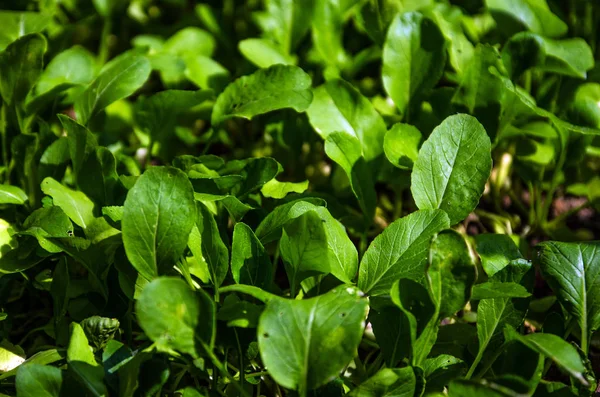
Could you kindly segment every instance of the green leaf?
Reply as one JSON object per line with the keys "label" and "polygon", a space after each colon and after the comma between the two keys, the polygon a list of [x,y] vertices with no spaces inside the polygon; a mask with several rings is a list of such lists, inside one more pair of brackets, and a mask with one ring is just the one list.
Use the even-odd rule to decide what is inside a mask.
{"label": "green leaf", "polygon": [[157,93],[148,98],[142,98],[137,100],[135,118],[141,129],[149,135],[152,142],[158,142],[164,145],[168,145],[173,139],[175,135],[175,127],[181,114],[202,103],[213,96],[212,91],[208,90],[191,91],[175,90],[165,90]]}
{"label": "green leaf", "polygon": [[446,231],[441,233],[433,240],[430,250],[430,269],[439,273],[441,284],[441,301],[438,303],[440,307],[440,317],[443,318],[453,315],[460,310],[462,310],[470,298],[472,289],[476,276],[476,270],[466,243],[462,236],[458,233],[453,231]]}
{"label": "green leaf", "polygon": [[417,159],[422,136],[421,132],[415,126],[407,124],[397,123],[392,126],[385,135],[383,146],[386,157],[395,167],[402,169],[411,169],[414,163]]}
{"label": "green leaf", "polygon": [[330,215],[326,208],[316,206],[312,211],[308,211],[285,225],[280,243],[281,256],[284,262],[292,290],[295,291],[296,285],[305,278],[316,273],[326,274],[330,273],[345,283],[350,283],[357,270],[358,256],[356,249],[348,237],[342,225]]}
{"label": "green leaf", "polygon": [[325,65],[330,66],[335,70],[342,68],[348,63],[349,58],[344,48],[343,43],[344,14],[356,3],[350,0],[337,1],[333,0],[314,1],[314,11],[312,15],[312,41],[316,50],[322,61]]}
{"label": "green leaf", "polygon": [[194,225],[196,210],[192,187],[186,175],[180,170],[170,167],[152,167],[143,174],[128,193],[124,205],[124,210],[122,222],[123,242],[128,259],[140,274],[145,278],[150,280],[170,270],[181,256],[187,244],[188,236]]}
{"label": "green leaf", "polygon": [[309,183],[308,179],[302,182],[282,182],[272,179],[263,185],[261,189],[261,193],[266,197],[278,199],[282,199],[291,193],[303,193],[308,189]]}
{"label": "green leaf", "polygon": [[16,186],[2,184],[0,187],[0,204],[14,204],[21,205],[26,203],[28,199],[27,194],[20,188]]}
{"label": "green leaf", "polygon": [[513,327],[507,326],[504,331],[506,339],[519,341],[529,348],[555,362],[560,368],[583,384],[588,386],[588,383],[584,376],[586,369],[576,348],[560,337],[552,334],[540,333],[534,333],[522,336]]}
{"label": "green leaf", "polygon": [[275,65],[265,69],[261,69],[251,75],[241,77],[229,85],[217,98],[212,114],[211,122],[214,127],[233,117],[239,117],[250,119],[257,115],[284,108],[292,108],[298,112],[303,112],[308,108],[312,100],[311,83],[311,77],[298,67],[285,65]]}
{"label": "green leaf", "polygon": [[415,393],[417,382],[414,371],[412,367],[407,367],[398,369],[385,368],[381,369],[368,379],[363,382],[355,389],[351,391],[348,395],[352,397],[413,397]]}
{"label": "green leaf", "polygon": [[54,205],[59,206],[75,224],[85,229],[91,224],[94,219],[93,211],[94,204],[84,193],[70,189],[50,177],[46,177],[41,184],[41,190],[47,195],[52,197]]}
{"label": "green leaf", "polygon": [[377,200],[372,173],[362,154],[361,145],[360,141],[352,135],[345,132],[335,132],[328,135],[325,141],[325,153],[344,170],[350,181],[350,185],[359,203],[367,224],[369,225],[374,216],[377,204]]}
{"label": "green leaf", "polygon": [[436,3],[434,7],[423,10],[424,14],[432,19],[437,25],[447,41],[448,59],[449,63],[459,76],[463,74],[472,59],[474,52],[474,46],[466,35],[463,21],[468,17],[464,15],[461,6]]}
{"label": "green leaf", "polygon": [[217,315],[218,320],[227,322],[227,326],[231,327],[250,328],[257,328],[259,317],[263,310],[263,306],[254,304],[246,301],[242,301],[234,295],[228,295],[225,299],[223,305],[220,309]]}
{"label": "green leaf", "polygon": [[255,234],[264,245],[280,238],[281,236],[283,226],[290,221],[315,208],[315,206],[322,206],[326,205],[325,201],[317,198],[305,198],[292,201],[281,205],[273,209],[261,222],[256,229]]}
{"label": "green leaf", "polygon": [[9,342],[8,339],[4,339],[0,344],[0,370],[4,373],[12,370],[19,367],[25,360],[25,353],[20,346],[16,346]]}
{"label": "green leaf", "polygon": [[66,132],[70,156],[73,166],[73,170],[75,174],[76,178],[81,170],[84,162],[89,155],[93,153],[98,145],[96,137],[84,126],[67,116],[59,114],[57,116]]}
{"label": "green leaf", "polygon": [[332,380],[354,357],[363,333],[364,323],[368,308],[368,302],[355,287],[341,286],[323,295],[304,300],[273,299],[268,302],[259,322],[258,333],[258,340],[262,361],[275,381],[286,388],[298,390],[301,395]]}
{"label": "green leaf", "polygon": [[39,12],[21,12],[6,10],[2,10],[0,13],[0,25],[3,29],[0,29],[0,50],[4,50],[9,45],[21,37],[31,34],[42,32],[48,25],[51,21],[51,15]]}
{"label": "green leaf", "polygon": [[481,396],[492,397],[507,397],[515,395],[516,392],[507,387],[496,383],[485,380],[475,381],[477,380],[455,379],[450,382],[448,390],[448,397],[477,397]]}
{"label": "green leaf", "polygon": [[512,37],[504,46],[502,52],[502,57],[510,76],[515,80],[525,71],[533,67],[539,70],[583,79],[587,76],[586,72],[594,67],[594,58],[591,49],[584,39],[578,38],[559,40],[554,40],[527,32],[522,32]]}
{"label": "green leaf", "polygon": [[253,15],[260,26],[266,35],[271,38],[273,42],[277,43],[283,54],[288,54],[295,49],[300,42],[307,34],[311,26],[309,22],[313,12],[314,6],[314,1],[308,1],[300,3],[293,2],[291,3],[286,0],[267,0],[265,6],[265,12],[257,12]]}
{"label": "green leaf", "polygon": [[164,44],[163,51],[169,54],[184,57],[197,54],[211,57],[213,53],[216,45],[215,41],[211,34],[200,28],[192,26],[179,30],[168,39]]}
{"label": "green leaf", "polygon": [[60,53],[54,57],[46,67],[37,82],[34,95],[39,96],[44,95],[61,86],[66,89],[74,85],[90,83],[94,77],[96,65],[95,60],[92,54],[84,48],[79,46],[75,46]]}
{"label": "green leaf", "polygon": [[426,394],[433,392],[442,392],[452,379],[458,378],[462,376],[466,370],[466,366],[464,361],[450,355],[443,354],[436,357],[429,358],[425,360],[422,366],[426,382]]}
{"label": "green leaf", "polygon": [[514,30],[529,30],[533,32],[547,37],[554,38],[562,36],[567,33],[568,27],[562,20],[551,11],[545,0],[486,0],[485,3],[487,7],[492,13],[501,26],[510,27],[509,17],[519,25],[514,27]]}
{"label": "green leaf", "polygon": [[[469,371],[468,377],[473,373],[479,363],[484,357],[484,353],[488,353],[486,357],[493,357],[493,353],[503,344],[503,330],[506,325],[514,327],[519,327],[523,321],[528,308],[529,302],[529,298],[495,298],[493,299],[484,299],[480,301],[477,310],[477,333],[479,342],[479,346],[477,356]],[[519,283],[527,289],[531,289],[533,281],[532,266],[530,262],[523,260],[515,260],[493,276],[489,281],[496,282],[510,282]]]}
{"label": "green leaf", "polygon": [[439,210],[420,210],[395,221],[373,240],[362,258],[359,270],[358,286],[361,290],[370,295],[378,295],[387,294],[393,283],[402,278],[410,278],[416,280],[422,280],[425,275],[425,269],[430,242],[434,235],[445,229],[449,228],[450,224],[446,212]]}
{"label": "green leaf", "polygon": [[293,58],[281,52],[277,46],[269,40],[251,38],[249,39],[241,40],[238,44],[239,49],[243,56],[259,68],[267,68],[276,64],[282,64],[293,65],[296,63]]}
{"label": "green leaf", "polygon": [[212,349],[215,335],[215,310],[214,303],[203,290],[194,291],[181,279],[166,277],[161,277],[154,280],[145,286],[137,301],[135,310],[140,325],[144,332],[155,344],[158,350],[170,353],[174,351],[187,354],[195,358],[204,353],[206,349]]}
{"label": "green leaf", "polygon": [[71,323],[71,336],[67,352],[67,357],[68,369],[82,386],[86,388],[89,393],[94,396],[108,396],[108,392],[103,380],[104,378],[104,371],[101,365],[97,363],[92,350],[81,326],[76,323]]}
{"label": "green leaf", "polygon": [[[417,366],[421,366],[423,362],[428,355],[436,341],[439,328],[439,296],[441,293],[439,283],[427,282],[425,287],[421,283],[410,279],[404,278],[394,283],[390,291],[391,300],[395,305],[401,309],[407,318],[411,328],[411,337],[414,341],[411,347],[412,351],[410,357],[412,365]],[[429,277],[433,278],[431,269],[429,269]],[[416,337],[413,339],[413,332]]]}
{"label": "green leaf", "polygon": [[21,365],[17,371],[16,382],[17,395],[21,397],[59,397],[62,388],[63,380],[63,373],[60,369],[51,366],[36,364]]}
{"label": "green leaf", "polygon": [[397,13],[389,28],[383,48],[383,62],[382,77],[385,90],[403,115],[407,113],[413,101],[435,86],[442,74],[446,60],[446,46],[444,37],[435,23],[418,12]]}
{"label": "green leaf", "polygon": [[200,55],[186,57],[186,68],[184,72],[185,76],[198,87],[204,89],[211,89],[217,92],[221,92],[231,79],[229,71],[219,63],[208,57]]}
{"label": "green leaf", "polygon": [[273,267],[269,257],[261,243],[255,235],[250,227],[245,224],[240,222],[235,225],[233,237],[231,260],[231,272],[236,283],[252,285],[266,290],[270,290],[273,279]]}
{"label": "green leaf", "polygon": [[526,298],[532,295],[525,287],[520,284],[512,282],[486,282],[484,283],[473,285],[471,300],[491,299],[498,298]]}
{"label": "green leaf", "polygon": [[437,127],[433,131],[430,136],[423,144],[419,152],[419,156],[414,166],[412,174],[411,191],[419,209],[433,209],[438,208],[447,212],[452,226],[461,221],[477,206],[492,168],[491,149],[491,142],[482,125],[472,116],[461,114],[448,117]]}
{"label": "green leaf", "polygon": [[[201,242],[201,256],[206,261],[213,285],[217,288],[223,283],[227,274],[229,266],[229,252],[220,235],[218,227],[214,217],[210,211],[201,202],[196,202],[197,213],[196,226],[193,228],[192,233],[199,233]],[[197,257],[196,251],[192,250]]]}
{"label": "green leaf", "polygon": [[314,98],[307,112],[311,124],[317,133],[325,140],[330,134],[343,132],[354,137],[359,143],[360,152],[367,162],[372,162],[382,154],[384,137],[386,130],[385,124],[381,116],[366,97],[349,83],[340,79],[333,79],[314,89]]}
{"label": "green leaf", "polygon": [[600,242],[570,243],[556,242],[552,241],[538,244],[540,269],[545,279],[557,296],[560,303],[576,320],[581,330],[581,348],[587,356],[590,337],[600,326],[600,268],[598,259],[600,254]]}
{"label": "green leaf", "polygon": [[78,120],[82,125],[87,125],[92,117],[112,103],[118,100],[129,96],[142,86],[148,78],[151,70],[150,62],[143,56],[132,53],[127,53],[114,59],[103,68],[98,76],[85,90],[76,100],[74,105]]}
{"label": "green leaf", "polygon": [[476,47],[473,55],[463,74],[458,87],[452,98],[451,103],[456,110],[474,115],[482,124],[491,138],[495,138],[504,125],[511,121],[515,112],[521,110],[513,96],[507,93],[505,85],[497,74],[505,74],[505,68],[498,50],[493,46],[480,44]]}
{"label": "green leaf", "polygon": [[54,253],[62,252],[62,248],[52,242],[49,238],[56,237],[73,237],[73,226],[69,218],[59,206],[51,206],[38,209],[30,214],[28,218],[24,221],[23,226],[25,229],[24,234],[30,235],[36,237],[41,247],[49,252]]}
{"label": "green leaf", "polygon": [[503,234],[480,234],[475,236],[476,250],[480,257],[482,266],[488,276],[491,277],[506,266],[513,260],[519,259],[523,258],[518,248],[510,236]]}
{"label": "green leaf", "polygon": [[393,368],[404,358],[412,359],[413,355],[413,345],[416,338],[416,320],[408,314],[394,306],[387,306],[380,308],[373,307],[373,300],[371,300],[371,307],[368,320],[371,324],[377,343],[381,349],[382,354],[388,367]]}
{"label": "green leaf", "polygon": [[42,72],[43,56],[46,50],[47,44],[46,40],[41,34],[31,34],[22,37],[9,45],[0,55],[0,73],[3,77],[0,81],[0,93],[6,103],[10,105],[23,102],[34,85]]}

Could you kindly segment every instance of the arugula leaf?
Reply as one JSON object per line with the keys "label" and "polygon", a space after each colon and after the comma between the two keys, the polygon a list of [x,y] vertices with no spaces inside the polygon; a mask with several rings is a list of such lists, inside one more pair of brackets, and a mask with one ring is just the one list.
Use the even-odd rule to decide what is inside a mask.
{"label": "arugula leaf", "polygon": [[196,210],[191,184],[183,172],[171,167],[155,167],[146,171],[138,180],[134,186],[128,193],[125,202],[122,222],[123,242],[128,258],[140,275],[149,280],[167,272],[174,266],[186,247],[188,236],[193,227]]}
{"label": "arugula leaf", "polygon": [[583,39],[579,38],[560,40],[554,40],[530,33],[524,32],[512,37],[505,45],[502,51],[502,57],[510,76],[515,79],[528,69],[534,67],[540,70],[578,78],[585,79],[587,73],[594,65],[594,59],[591,49]]}
{"label": "arugula leaf", "polygon": [[469,300],[476,275],[475,266],[471,259],[469,250],[465,241],[458,233],[451,231],[446,231],[441,233],[432,241],[430,251],[430,267],[429,271],[439,272],[439,277],[441,281],[441,291],[439,304],[440,317],[444,318],[452,315],[462,309]]}
{"label": "arugula leaf", "polygon": [[108,390],[103,382],[104,372],[102,366],[97,363],[82,327],[76,323],[71,323],[71,336],[67,352],[68,370],[77,380],[91,395],[98,396],[108,396]]}
{"label": "arugula leaf", "polygon": [[0,50],[4,50],[9,45],[18,39],[26,35],[43,32],[51,21],[51,16],[42,12],[20,11],[0,10],[0,26],[3,26],[0,30]]}
{"label": "arugula leaf", "polygon": [[350,284],[356,273],[358,262],[358,255],[356,249],[348,237],[342,225],[330,215],[326,208],[316,207],[311,211],[307,212],[287,223],[283,228],[283,234],[280,241],[280,249],[282,258],[284,262],[292,290],[294,291],[297,284],[313,272],[326,274],[330,273],[343,282]]}
{"label": "arugula leaf", "polygon": [[92,118],[94,116],[113,102],[131,95],[145,83],[149,76],[151,69],[149,61],[143,56],[131,53],[126,53],[108,63],[100,72],[98,76],[81,94],[76,100],[74,104],[78,120],[83,125],[87,125]]}
{"label": "arugula leaf", "polygon": [[53,203],[62,209],[73,222],[84,229],[90,225],[94,219],[93,211],[94,209],[94,203],[82,192],[73,190],[64,186],[49,176],[43,180],[41,184],[42,191],[53,199]]}
{"label": "arugula leaf", "polygon": [[[261,358],[273,378],[284,387],[297,390],[302,394],[326,383],[340,372],[353,357],[360,341],[368,308],[368,302],[355,287],[341,286],[323,295],[313,298],[301,300],[274,299],[269,301],[260,318],[257,332]],[[282,349],[286,350],[289,354],[281,354]]]}
{"label": "arugula leaf", "polygon": [[559,301],[570,315],[574,316],[581,330],[581,348],[587,354],[592,333],[600,327],[600,302],[596,287],[600,281],[600,269],[597,265],[597,257],[600,245],[596,242],[582,243],[546,242],[539,244],[540,262],[540,269],[545,278],[558,297]]}
{"label": "arugula leaf", "polygon": [[267,68],[276,64],[282,64],[293,65],[296,63],[294,59],[284,53],[280,52],[279,48],[273,43],[264,39],[255,39],[251,38],[240,41],[238,45],[240,52],[249,60],[259,68]]}
{"label": "arugula leaf", "polygon": [[[160,276],[145,286],[137,301],[135,310],[141,326],[144,331],[156,345],[158,351],[169,352],[176,351],[196,357],[206,354],[211,350],[214,343],[215,323],[215,310],[214,303],[203,290],[193,291],[180,279]],[[200,320],[205,326],[200,327]]]}
{"label": "arugula leaf", "polygon": [[518,259],[522,259],[523,257],[518,248],[510,236],[503,234],[480,234],[475,237],[476,249],[481,259],[482,266],[488,276],[491,277],[504,268],[512,261]]}
{"label": "arugula leaf", "polygon": [[46,51],[47,45],[46,39],[41,34],[30,34],[22,37],[9,45],[0,55],[0,74],[3,76],[0,80],[0,93],[5,102],[10,105],[23,102],[34,85],[42,72],[42,68],[43,56]]}
{"label": "arugula leaf", "polygon": [[411,169],[414,163],[417,159],[422,136],[421,132],[415,127],[409,124],[397,123],[389,129],[385,135],[383,146],[386,157],[394,166],[403,169]]}
{"label": "arugula leaf", "polygon": [[531,349],[553,360],[558,366],[580,382],[587,386],[588,383],[584,376],[585,369],[580,356],[575,347],[574,347],[560,337],[555,335],[542,333],[535,333],[524,336],[520,335],[515,329],[507,325],[504,332],[507,340],[515,340],[520,342]]}
{"label": "arugula leaf", "polygon": [[384,152],[382,146],[386,129],[384,121],[367,98],[366,98],[348,82],[340,79],[334,79],[314,89],[314,98],[307,112],[311,124],[319,135],[325,140],[333,133],[339,133],[343,132],[356,138],[359,143],[360,152],[367,162],[372,162]]}
{"label": "arugula leaf", "polygon": [[398,13],[390,25],[383,49],[383,62],[382,77],[385,90],[392,99],[401,113],[405,118],[409,108],[418,97],[423,95],[435,85],[442,74],[446,60],[446,45],[445,40],[436,24],[418,12]]}
{"label": "arugula leaf", "polygon": [[63,382],[63,371],[58,368],[50,366],[38,364],[27,364],[18,367],[16,379],[16,388],[19,396],[30,397],[38,396],[43,397],[54,397],[59,395]]}
{"label": "arugula leaf", "polygon": [[394,396],[401,397],[408,397],[413,396],[417,387],[417,381],[414,370],[409,366],[404,368],[395,369],[385,368],[381,369],[371,377],[365,381],[358,387],[351,392],[348,396],[357,397],[390,397]]}
{"label": "arugula leaf", "polygon": [[[484,359],[484,353],[487,353],[487,358],[494,354],[490,353],[500,348],[503,342],[503,330],[506,325],[514,327],[520,326],[524,319],[527,312],[529,300],[528,298],[495,298],[493,299],[484,299],[479,302],[477,313],[477,332],[479,343],[478,352],[476,357],[468,372],[467,377],[471,376],[482,359]],[[513,282],[518,283],[524,286],[526,290],[530,290],[533,281],[531,272],[532,266],[530,262],[523,260],[515,260],[493,276],[490,281],[497,282]]]}
{"label": "arugula leaf", "polygon": [[365,217],[365,223],[369,225],[375,214],[377,200],[371,171],[361,152],[361,146],[359,140],[353,136],[345,132],[335,132],[328,135],[325,142],[325,151],[330,158],[340,165],[348,177],[351,186]]}
{"label": "arugula leaf", "polygon": [[0,204],[12,204],[21,205],[26,203],[28,199],[27,194],[20,188],[16,186],[8,185],[0,185]]}
{"label": "arugula leaf", "polygon": [[233,237],[231,260],[231,269],[233,277],[236,283],[253,285],[266,290],[270,290],[273,277],[273,268],[269,257],[261,243],[248,225],[240,222],[235,225]]}
{"label": "arugula leaf", "polygon": [[492,165],[491,154],[491,143],[482,125],[473,117],[461,114],[448,117],[435,129],[427,140],[423,143],[413,169],[411,187],[414,199],[419,209],[433,209],[438,208],[447,212],[452,225],[461,221],[476,207],[483,192],[485,184],[490,174]]}
{"label": "arugula leaf", "polygon": [[498,22],[506,27],[512,27],[507,17],[512,19],[519,25],[514,27],[515,30],[523,30],[527,29],[539,34],[552,38],[563,36],[567,31],[567,25],[557,16],[550,10],[546,0],[486,0],[485,4],[490,10]]}
{"label": "arugula leaf", "polygon": [[298,67],[286,65],[275,65],[266,69],[262,69],[251,75],[241,77],[229,85],[218,97],[214,106],[210,122],[215,126],[232,117],[240,117],[250,119],[257,115],[284,108],[292,108],[298,112],[303,112],[308,108],[312,100],[312,93],[310,89],[311,77]]}
{"label": "arugula leaf", "polygon": [[372,296],[387,294],[393,283],[402,278],[410,278],[416,280],[422,280],[425,275],[425,269],[429,244],[434,235],[450,226],[448,215],[442,210],[420,210],[397,220],[391,224],[370,244],[361,261],[359,269],[358,286],[362,291]]}

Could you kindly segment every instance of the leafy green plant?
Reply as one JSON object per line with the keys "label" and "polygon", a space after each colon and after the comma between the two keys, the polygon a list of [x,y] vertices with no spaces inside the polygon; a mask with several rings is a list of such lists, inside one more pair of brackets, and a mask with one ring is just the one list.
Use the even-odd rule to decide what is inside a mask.
{"label": "leafy green plant", "polygon": [[600,201],[600,74],[597,66],[600,7],[584,0],[290,1],[79,0],[0,0],[0,383],[0,396],[56,396],[360,396],[593,396],[599,384],[600,272],[598,213]]}

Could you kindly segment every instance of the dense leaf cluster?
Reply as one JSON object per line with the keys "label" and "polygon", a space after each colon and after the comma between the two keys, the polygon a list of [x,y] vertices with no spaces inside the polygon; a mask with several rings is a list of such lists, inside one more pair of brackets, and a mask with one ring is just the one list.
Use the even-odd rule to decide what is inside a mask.
{"label": "dense leaf cluster", "polygon": [[600,7],[589,1],[529,0],[264,0],[195,2],[184,0],[0,0],[0,396],[301,396],[407,397],[418,396],[592,396],[598,385],[598,329],[600,325],[600,251],[598,214],[600,207],[600,68],[596,67]]}

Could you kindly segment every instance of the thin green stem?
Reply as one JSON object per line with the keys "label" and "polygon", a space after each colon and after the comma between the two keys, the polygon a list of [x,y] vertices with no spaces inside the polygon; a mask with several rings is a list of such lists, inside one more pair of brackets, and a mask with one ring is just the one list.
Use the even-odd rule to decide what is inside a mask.
{"label": "thin green stem", "polygon": [[109,52],[110,36],[112,29],[112,20],[110,15],[104,19],[103,27],[100,40],[99,57],[99,61],[101,65],[104,65],[107,61],[109,57]]}
{"label": "thin green stem", "polygon": [[493,364],[506,348],[512,341],[508,341],[510,342],[505,342],[494,354],[487,362],[483,367],[481,371],[479,372],[475,378],[476,379],[481,379],[489,370]]}
{"label": "thin green stem", "polygon": [[[213,351],[208,347],[204,341],[200,341],[200,343],[205,352],[213,364],[213,368],[217,369],[226,378],[232,383],[233,387],[237,389],[242,397],[251,397],[242,387],[239,382],[235,381],[235,380],[227,370],[224,365],[216,356]],[[216,379],[216,373],[213,373],[213,380]]]}
{"label": "thin green stem", "polygon": [[480,348],[476,357],[468,371],[465,377],[466,379],[470,379],[472,376],[475,370],[482,358],[485,350],[485,347],[483,350],[480,346]]}
{"label": "thin green stem", "polygon": [[236,340],[238,351],[240,364],[239,365],[239,373],[240,385],[243,389],[245,381],[244,364],[244,353],[242,349],[237,330],[234,327],[234,332]]}

